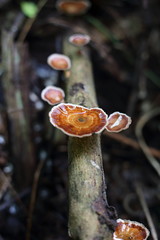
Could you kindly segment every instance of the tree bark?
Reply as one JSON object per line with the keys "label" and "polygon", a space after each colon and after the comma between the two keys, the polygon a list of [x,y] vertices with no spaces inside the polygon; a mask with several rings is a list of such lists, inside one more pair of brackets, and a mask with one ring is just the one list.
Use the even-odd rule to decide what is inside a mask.
{"label": "tree bark", "polygon": [[[116,225],[116,216],[114,208],[108,206],[106,195],[106,188],[102,160],[100,141],[100,134],[95,134],[89,137],[80,138],[74,137],[69,137],[68,149],[69,161],[69,235],[75,240],[112,240],[112,234]],[[89,59],[87,50],[85,48],[79,49],[73,46],[66,40],[64,43],[64,54],[70,57],[72,64],[71,71],[66,72],[66,76],[67,96],[67,102],[69,103],[81,105],[89,108],[93,107],[97,107],[97,103],[93,79],[91,63]]]}

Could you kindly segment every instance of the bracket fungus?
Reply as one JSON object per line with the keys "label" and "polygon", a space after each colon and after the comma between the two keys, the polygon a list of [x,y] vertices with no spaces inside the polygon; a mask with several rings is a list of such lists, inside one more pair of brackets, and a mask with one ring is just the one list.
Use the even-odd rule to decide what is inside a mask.
{"label": "bracket fungus", "polygon": [[111,114],[108,119],[108,123],[106,127],[106,130],[109,132],[119,132],[128,128],[132,121],[130,117],[125,114],[119,112],[115,112]]}
{"label": "bracket fungus", "polygon": [[78,33],[80,34],[74,34],[69,37],[69,42],[75,46],[80,47],[82,47],[90,42],[90,36],[86,34],[82,34]]}
{"label": "bracket fungus", "polygon": [[73,16],[80,15],[86,13],[86,12],[89,8],[91,4],[90,3],[89,1],[85,0],[80,0],[76,1],[72,0],[59,0],[56,5],[57,9],[61,12],[67,15],[71,15]]}
{"label": "bracket fungus", "polygon": [[61,54],[54,53],[56,54],[52,54],[48,57],[47,62],[53,69],[58,70],[67,70],[71,68],[71,62],[69,57],[65,55]]}
{"label": "bracket fungus", "polygon": [[64,101],[65,94],[63,90],[60,88],[52,86],[47,86],[46,88],[42,90],[41,94],[41,98],[45,101],[47,101],[50,105],[54,105],[60,103]]}
{"label": "bracket fungus", "polygon": [[107,115],[102,109],[98,108],[88,108],[78,105],[62,103],[52,108],[49,114],[51,124],[56,127],[63,131],[67,135],[81,138],[83,137],[90,136],[94,133],[98,134],[99,133],[103,131],[106,126],[107,122]]}
{"label": "bracket fungus", "polygon": [[138,222],[134,221],[127,220],[117,219],[117,226],[113,235],[113,240],[146,240],[148,238],[149,234],[149,230],[142,224]]}

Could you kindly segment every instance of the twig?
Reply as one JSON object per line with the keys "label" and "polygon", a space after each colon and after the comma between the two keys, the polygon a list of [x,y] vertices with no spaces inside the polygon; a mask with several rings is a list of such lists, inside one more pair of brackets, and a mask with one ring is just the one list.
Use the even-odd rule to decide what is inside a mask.
{"label": "twig", "polygon": [[153,110],[149,112],[148,112],[141,117],[138,122],[135,129],[138,140],[141,147],[146,157],[154,169],[155,169],[159,176],[160,176],[160,165],[158,161],[154,158],[149,149],[146,143],[142,133],[143,128],[148,121],[154,117],[160,114],[160,108],[158,108]]}
{"label": "twig", "polygon": [[44,165],[45,159],[41,159],[39,163],[35,172],[33,183],[32,189],[30,202],[29,206],[29,210],[27,222],[27,226],[26,235],[25,239],[28,240],[32,239],[31,238],[31,234],[32,222],[32,217],[35,205],[37,190],[39,179],[41,172],[42,169]]}
{"label": "twig", "polygon": [[146,216],[150,229],[152,236],[153,240],[158,240],[157,232],[156,231],[151,215],[148,207],[143,193],[142,188],[139,184],[138,182],[135,187],[136,187],[136,191],[138,196],[144,212]]}
{"label": "twig", "polygon": [[[140,145],[137,141],[126,136],[119,133],[111,133],[106,131],[105,130],[103,134],[106,135],[106,136],[111,138],[126,145],[133,147],[134,149],[141,150],[141,146]],[[157,149],[150,147],[148,147],[149,150],[151,154],[155,157],[160,158],[160,151]]]}
{"label": "twig", "polygon": [[21,32],[19,35],[18,41],[21,42],[23,42],[25,39],[33,24],[36,18],[41,10],[47,2],[49,0],[40,0],[38,3],[37,7],[38,9],[36,16],[33,18],[28,18],[25,23]]}
{"label": "twig", "polygon": [[[116,218],[114,209],[110,207],[109,208],[106,197],[106,189],[102,161],[100,141],[100,135],[92,135],[94,136],[82,138],[69,137],[69,144],[68,148],[69,160],[69,235],[75,240],[79,239],[82,240],[93,240],[97,239],[106,240],[111,240],[113,230],[116,224]],[[64,43],[64,53],[70,57],[72,61],[72,65],[70,77],[66,79],[67,91],[67,102],[82,105],[86,107],[96,107],[97,105],[93,80],[91,64],[86,49],[80,51],[76,49],[76,47],[70,45],[67,40]]]}

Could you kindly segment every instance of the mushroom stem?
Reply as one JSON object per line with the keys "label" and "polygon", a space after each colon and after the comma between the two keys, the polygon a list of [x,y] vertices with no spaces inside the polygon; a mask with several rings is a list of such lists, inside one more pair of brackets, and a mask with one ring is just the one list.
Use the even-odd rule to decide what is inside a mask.
{"label": "mushroom stem", "polygon": [[[97,239],[106,240],[112,240],[112,236],[116,223],[115,210],[111,207],[108,204],[106,196],[106,187],[104,177],[100,141],[100,134],[96,134],[88,137],[81,138],[69,137],[68,151],[69,157],[69,233],[72,238],[76,240],[93,240]],[[74,104],[81,105],[85,107],[97,107],[97,103],[93,79],[91,63],[88,56],[87,50],[83,48],[80,55],[77,48],[73,46],[66,40],[64,43],[64,53],[71,58],[72,64],[70,75],[66,80],[67,94],[67,102]]]}

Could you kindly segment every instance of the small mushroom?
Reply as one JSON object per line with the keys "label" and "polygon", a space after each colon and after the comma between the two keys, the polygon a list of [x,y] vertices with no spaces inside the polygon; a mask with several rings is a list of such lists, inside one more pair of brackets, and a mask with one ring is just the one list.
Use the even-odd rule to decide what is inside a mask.
{"label": "small mushroom", "polygon": [[86,0],[76,0],[78,1],[71,0],[73,1],[69,0],[59,0],[56,5],[57,9],[61,12],[68,15],[74,15],[72,16],[79,15],[86,13],[86,12],[90,6],[90,2]]}
{"label": "small mushroom", "polygon": [[78,137],[82,138],[83,137],[90,136],[94,133],[101,133],[106,126],[107,122],[107,115],[102,109],[98,108],[88,108],[78,105],[62,103],[52,108],[49,114],[51,124],[56,127],[60,129],[66,134],[70,136]]}
{"label": "small mushroom", "polygon": [[78,47],[81,47],[89,43],[90,41],[90,36],[86,34],[73,34],[73,35],[69,37],[69,42]]}
{"label": "small mushroom", "polygon": [[108,119],[108,123],[106,127],[106,130],[109,132],[119,132],[128,128],[132,121],[130,117],[125,114],[119,112],[115,112],[111,114]]}
{"label": "small mushroom", "polygon": [[149,234],[149,232],[147,228],[142,224],[138,222],[134,221],[127,220],[117,219],[117,226],[113,235],[113,240],[146,240],[148,238]]}
{"label": "small mushroom", "polygon": [[47,86],[41,93],[41,98],[45,101],[47,101],[50,105],[54,105],[60,103],[64,101],[64,97],[65,97],[64,91],[60,88],[52,86]]}
{"label": "small mushroom", "polygon": [[57,70],[67,70],[71,68],[71,63],[70,58],[62,54],[60,54],[54,53],[56,54],[52,54],[48,57],[47,62],[51,67]]}

